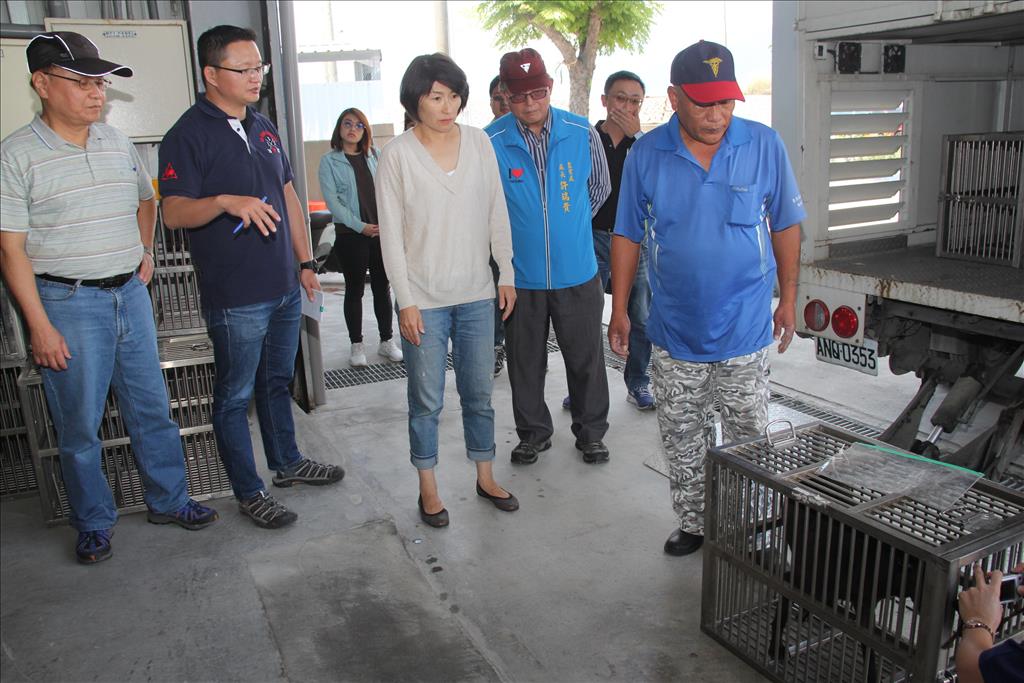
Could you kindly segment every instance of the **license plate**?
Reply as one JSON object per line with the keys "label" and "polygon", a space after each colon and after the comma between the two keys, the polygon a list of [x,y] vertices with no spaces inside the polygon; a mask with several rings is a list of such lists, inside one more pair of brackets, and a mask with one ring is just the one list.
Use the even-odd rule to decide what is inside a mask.
{"label": "license plate", "polygon": [[877,341],[865,338],[863,347],[844,342],[820,337],[816,337],[816,356],[818,360],[832,364],[850,368],[860,372],[876,376],[878,376]]}

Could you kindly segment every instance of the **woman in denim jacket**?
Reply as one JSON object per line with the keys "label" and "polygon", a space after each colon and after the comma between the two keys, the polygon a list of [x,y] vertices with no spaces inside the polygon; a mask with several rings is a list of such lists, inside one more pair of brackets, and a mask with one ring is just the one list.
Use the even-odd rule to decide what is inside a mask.
{"label": "woman in denim jacket", "polygon": [[344,314],[352,346],[349,363],[353,366],[368,365],[362,334],[362,302],[366,274],[368,269],[380,339],[378,355],[396,363],[403,360],[402,350],[393,340],[393,314],[388,279],[382,261],[375,195],[375,181],[378,153],[372,145],[372,134],[367,118],[359,109],[350,108],[343,111],[337,121],[331,140],[332,150],[321,159],[318,176],[322,193],[336,229],[335,249],[341,262],[345,283]]}

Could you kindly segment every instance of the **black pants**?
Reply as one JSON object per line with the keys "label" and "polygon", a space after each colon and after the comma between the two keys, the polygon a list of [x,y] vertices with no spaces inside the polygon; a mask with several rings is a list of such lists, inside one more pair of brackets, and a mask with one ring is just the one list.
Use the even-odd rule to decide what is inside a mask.
{"label": "black pants", "polygon": [[384,268],[379,238],[371,238],[338,225],[335,249],[341,262],[345,282],[344,315],[351,343],[363,342],[362,329],[362,300],[365,289],[365,275],[369,269],[374,309],[381,341],[390,340],[393,334],[393,310],[390,298],[389,282]]}
{"label": "black pants", "polygon": [[604,299],[599,276],[577,287],[554,290],[517,289],[517,300],[512,314],[505,323],[505,344],[513,402],[514,417],[518,436],[522,441],[538,444],[550,438],[553,433],[552,418],[544,399],[545,372],[547,365],[547,337],[552,324],[564,360],[571,406],[572,432],[579,441],[586,443],[602,440],[607,431],[609,402],[607,376],[604,364],[601,334],[601,321]]}

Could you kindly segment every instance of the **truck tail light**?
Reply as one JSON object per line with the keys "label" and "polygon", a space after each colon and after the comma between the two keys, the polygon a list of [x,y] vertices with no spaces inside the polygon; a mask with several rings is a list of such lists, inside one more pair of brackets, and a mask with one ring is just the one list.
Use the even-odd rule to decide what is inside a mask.
{"label": "truck tail light", "polygon": [[838,337],[846,339],[855,336],[859,327],[859,318],[856,312],[848,306],[844,306],[837,307],[831,318],[831,325],[834,332]]}
{"label": "truck tail light", "polygon": [[820,332],[824,330],[828,327],[830,320],[830,313],[828,308],[824,302],[819,299],[815,299],[806,304],[803,314],[806,327],[812,331],[816,332]]}

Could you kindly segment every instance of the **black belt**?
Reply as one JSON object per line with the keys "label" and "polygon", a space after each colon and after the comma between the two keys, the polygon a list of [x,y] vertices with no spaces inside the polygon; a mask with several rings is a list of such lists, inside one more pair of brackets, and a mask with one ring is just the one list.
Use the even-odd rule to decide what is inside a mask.
{"label": "black belt", "polygon": [[128,283],[134,277],[135,271],[99,279],[81,279],[67,278],[46,274],[37,274],[37,277],[44,280],[73,286],[77,284],[82,286],[106,289],[111,289],[118,288]]}

